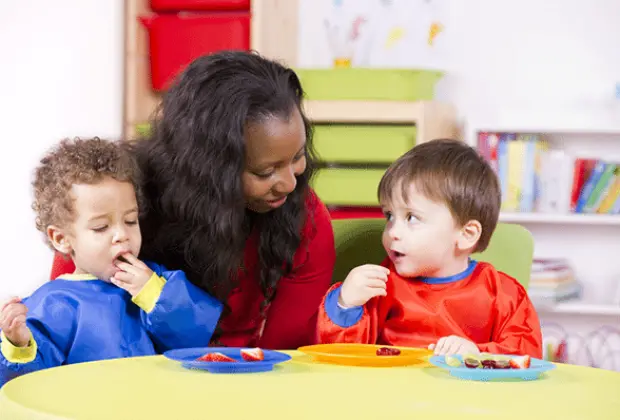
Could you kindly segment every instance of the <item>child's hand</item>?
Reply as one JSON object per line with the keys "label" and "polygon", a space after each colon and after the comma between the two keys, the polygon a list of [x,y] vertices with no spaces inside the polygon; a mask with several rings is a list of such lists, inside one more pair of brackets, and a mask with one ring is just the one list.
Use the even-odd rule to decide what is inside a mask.
{"label": "child's hand", "polygon": [[359,306],[363,305],[372,298],[378,296],[386,296],[386,284],[389,272],[389,269],[378,265],[367,264],[362,266],[357,267],[350,271],[341,288],[339,302],[343,307],[347,308]]}
{"label": "child's hand", "polygon": [[440,338],[436,344],[429,345],[429,349],[434,351],[434,355],[454,355],[479,354],[480,352],[476,344],[464,338],[453,335]]}
{"label": "child's hand", "polygon": [[122,255],[127,262],[123,262],[118,259],[115,264],[121,271],[116,273],[110,280],[116,286],[127,291],[134,297],[138,294],[149,280],[153,274],[153,271],[145,264],[130,253],[127,253]]}
{"label": "child's hand", "polygon": [[27,307],[22,303],[20,298],[14,297],[2,305],[0,312],[0,328],[6,337],[14,346],[21,347],[26,347],[30,343],[31,334],[26,322],[26,315],[28,311]]}

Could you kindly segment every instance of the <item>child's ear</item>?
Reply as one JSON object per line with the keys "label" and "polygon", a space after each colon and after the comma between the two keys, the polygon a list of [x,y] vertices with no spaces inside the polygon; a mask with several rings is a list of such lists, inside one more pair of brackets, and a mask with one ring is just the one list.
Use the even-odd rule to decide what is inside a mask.
{"label": "child's ear", "polygon": [[66,255],[71,255],[72,247],[70,243],[69,239],[63,230],[56,226],[52,225],[47,227],[47,235],[54,248],[59,252]]}
{"label": "child's ear", "polygon": [[482,232],[482,228],[480,222],[476,220],[470,220],[462,227],[459,236],[457,243],[458,248],[462,251],[470,250],[474,249],[480,237]]}

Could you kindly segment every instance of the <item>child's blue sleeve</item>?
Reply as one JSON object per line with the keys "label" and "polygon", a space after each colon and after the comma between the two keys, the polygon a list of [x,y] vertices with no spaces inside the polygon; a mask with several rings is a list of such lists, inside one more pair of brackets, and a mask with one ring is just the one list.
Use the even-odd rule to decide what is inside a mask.
{"label": "child's blue sleeve", "polygon": [[348,328],[353,326],[359,322],[362,319],[364,311],[362,306],[359,306],[351,308],[343,308],[338,305],[338,301],[341,290],[341,286],[330,291],[326,296],[324,303],[324,309],[327,316],[333,323],[342,328]]}
{"label": "child's blue sleeve", "polygon": [[170,271],[159,265],[150,262],[146,264],[162,279],[161,291],[151,310],[142,310],[142,320],[159,351],[164,351],[177,348],[202,347],[208,346],[223,309],[223,305],[216,299],[190,282],[183,271],[178,270]]}
{"label": "child's blue sleeve", "polygon": [[28,307],[27,325],[31,332],[32,338],[28,346],[24,348],[15,347],[7,340],[4,334],[0,334],[0,387],[9,380],[27,373],[62,365],[65,359],[71,344],[71,340],[75,332],[75,309],[70,302],[47,289],[37,291],[32,297],[24,300],[24,304]]}

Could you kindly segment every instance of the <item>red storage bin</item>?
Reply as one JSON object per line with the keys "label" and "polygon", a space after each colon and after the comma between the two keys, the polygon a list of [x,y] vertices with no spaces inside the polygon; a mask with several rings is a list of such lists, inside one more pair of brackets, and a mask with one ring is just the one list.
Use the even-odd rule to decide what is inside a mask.
{"label": "red storage bin", "polygon": [[243,10],[248,11],[250,8],[250,0],[150,0],[150,9],[156,12],[192,11],[199,11],[232,10]]}
{"label": "red storage bin", "polygon": [[149,37],[150,67],[152,88],[157,91],[164,90],[185,67],[197,57],[223,50],[241,50],[248,51],[250,47],[250,13],[234,12],[236,13],[209,13],[174,15],[157,15],[139,18],[148,31]]}

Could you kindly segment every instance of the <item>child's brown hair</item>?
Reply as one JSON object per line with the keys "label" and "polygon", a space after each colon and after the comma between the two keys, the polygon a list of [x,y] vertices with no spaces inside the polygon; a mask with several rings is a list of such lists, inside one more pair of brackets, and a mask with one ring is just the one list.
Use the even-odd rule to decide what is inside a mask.
{"label": "child's brown hair", "polygon": [[108,141],[96,137],[88,139],[63,139],[44,156],[36,170],[33,183],[34,193],[34,201],[32,206],[36,214],[36,228],[45,235],[47,241],[50,246],[46,231],[48,226],[53,225],[63,227],[74,220],[74,208],[71,189],[74,184],[96,184],[108,176],[120,182],[128,182],[133,185],[138,199],[138,173],[136,165],[131,155],[123,143]]}
{"label": "child's brown hair", "polygon": [[379,185],[378,192],[380,202],[390,202],[396,188],[401,187],[403,199],[407,200],[409,186],[413,184],[418,191],[430,200],[443,203],[448,207],[457,224],[462,226],[471,220],[477,220],[482,225],[482,233],[473,252],[480,252],[486,249],[498,221],[501,204],[501,192],[497,176],[488,163],[477,151],[462,141],[447,139],[436,139],[416,146],[398,159],[388,168]]}

